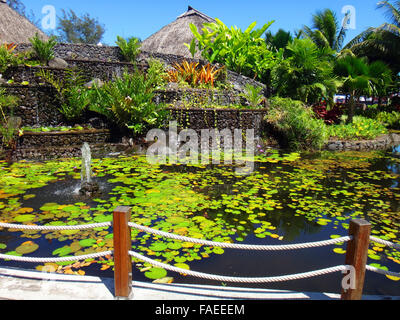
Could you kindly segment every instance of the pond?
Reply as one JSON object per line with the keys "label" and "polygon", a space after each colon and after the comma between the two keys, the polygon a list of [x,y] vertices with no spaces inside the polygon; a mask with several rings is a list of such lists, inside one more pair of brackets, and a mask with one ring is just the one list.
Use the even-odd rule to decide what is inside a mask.
{"label": "pond", "polygon": [[[273,245],[319,241],[347,235],[350,219],[363,218],[371,222],[374,236],[398,243],[400,228],[400,147],[384,152],[351,152],[287,153],[270,150],[256,157],[254,173],[244,176],[235,175],[235,167],[224,165],[150,165],[144,156],[122,156],[115,158],[94,159],[92,166],[95,178],[103,191],[97,198],[89,199],[79,195],[81,159],[70,159],[42,162],[20,162],[9,165],[0,161],[0,222],[43,225],[75,225],[111,221],[113,209],[121,205],[132,207],[132,222],[164,231],[195,238],[202,238],[213,241]],[[305,272],[344,264],[346,244],[302,250],[277,252],[257,252],[215,248],[162,238],[132,230],[132,249],[151,258],[179,267],[212,274],[243,277],[265,277]],[[60,257],[106,251],[112,249],[112,228],[99,228],[94,230],[45,232],[0,229],[0,253],[33,257]],[[235,284],[204,280],[174,273],[137,261],[132,278],[138,281],[152,281],[159,278],[173,277],[173,283],[189,283],[339,293],[342,275],[338,273],[315,278],[270,284]],[[47,264],[46,268],[61,273],[113,277],[112,256],[76,263]],[[374,244],[369,249],[368,264],[399,273],[400,251]],[[364,294],[400,295],[399,279],[373,273],[367,271]],[[0,266],[44,270],[42,265],[1,260]]]}

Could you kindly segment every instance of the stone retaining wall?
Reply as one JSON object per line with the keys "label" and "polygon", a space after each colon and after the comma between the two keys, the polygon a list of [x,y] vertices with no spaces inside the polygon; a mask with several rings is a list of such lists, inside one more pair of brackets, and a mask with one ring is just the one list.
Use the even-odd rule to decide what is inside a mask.
{"label": "stone retaining wall", "polygon": [[60,103],[57,98],[56,90],[51,87],[46,86],[18,85],[9,85],[5,86],[7,94],[18,96],[20,100],[19,106],[13,109],[14,116],[22,118],[22,126],[57,126],[63,122],[63,116],[58,110]]}
{"label": "stone retaining wall", "polygon": [[101,130],[93,129],[88,130],[73,131],[59,132],[25,132],[23,136],[19,139],[18,144],[18,148],[33,148],[37,147],[39,148],[44,146],[49,147],[61,147],[81,145],[86,142],[90,144],[108,143],[111,139],[111,135],[110,131],[106,129]]}
{"label": "stone retaining wall", "polygon": [[177,121],[179,127],[186,129],[192,129],[199,132],[203,129],[215,128],[221,131],[225,129],[231,129],[229,130],[240,129],[244,130],[251,129],[255,129],[254,133],[255,137],[260,136],[262,132],[263,119],[267,111],[266,109],[252,110],[224,109],[191,109],[169,108],[167,109],[171,111],[171,118]]}
{"label": "stone retaining wall", "polygon": [[393,146],[400,143],[400,135],[396,134],[387,134],[389,135],[384,135],[377,138],[373,140],[349,141],[330,141],[325,145],[324,149],[331,151],[343,151],[352,150],[359,151],[380,150],[384,150]]}

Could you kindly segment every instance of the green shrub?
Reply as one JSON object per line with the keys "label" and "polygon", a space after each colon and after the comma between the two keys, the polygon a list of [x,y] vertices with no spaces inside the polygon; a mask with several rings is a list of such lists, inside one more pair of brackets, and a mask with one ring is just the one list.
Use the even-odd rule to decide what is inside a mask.
{"label": "green shrub", "polygon": [[382,111],[384,112],[379,112],[376,116],[376,120],[383,124],[385,126],[390,129],[396,129],[396,130],[400,129],[400,112],[392,111],[393,112],[388,112]]}
{"label": "green shrub", "polygon": [[16,139],[18,135],[19,128],[19,124],[17,123],[16,118],[13,118],[13,107],[15,107],[18,101],[17,97],[6,94],[5,88],[0,88],[0,135],[1,141],[6,147],[11,148],[15,148],[16,144]]}
{"label": "green shrub", "polygon": [[132,63],[136,63],[136,59],[140,52],[140,50],[141,44],[139,39],[135,37],[132,37],[127,40],[117,35],[117,39],[116,43],[120,49],[122,53],[122,54],[127,61]]}
{"label": "green shrub", "polygon": [[246,84],[245,88],[245,92],[240,94],[240,96],[247,100],[250,105],[251,108],[259,108],[263,101],[264,101],[264,97],[261,93],[263,89],[262,87],[256,87],[249,84]]}
{"label": "green shrub", "polygon": [[293,100],[286,98],[274,98],[270,100],[270,110],[266,118],[267,122],[285,138],[290,148],[295,150],[302,149],[321,149],[328,139],[328,132],[324,121],[320,119],[316,119],[314,113],[311,108],[305,106],[302,102]]}
{"label": "green shrub", "polygon": [[55,57],[54,52],[54,48],[57,43],[56,36],[50,37],[48,41],[45,41],[40,38],[38,33],[36,33],[36,34],[33,38],[29,39],[33,47],[33,50],[35,54],[41,63],[46,64]]}
{"label": "green shrub", "polygon": [[352,123],[348,124],[341,123],[343,124],[329,126],[328,129],[330,137],[332,137],[344,140],[374,139],[380,135],[388,133],[387,128],[382,124],[376,120],[363,117],[359,116],[355,116]]}
{"label": "green shrub", "polygon": [[38,73],[40,77],[55,88],[61,103],[60,111],[68,121],[73,122],[79,121],[91,101],[90,96],[90,90],[84,86],[86,81],[80,73],[70,69],[66,71],[66,75],[63,80],[57,79],[54,76],[50,71],[41,69]]}
{"label": "green shrub", "polygon": [[147,71],[147,79],[152,83],[155,88],[162,88],[166,85],[167,81],[166,79],[168,75],[165,69],[164,65],[160,60],[156,59],[151,59],[148,61],[149,67]]}
{"label": "green shrub", "polygon": [[90,108],[90,110],[97,112],[104,115],[111,121],[118,124],[120,127],[124,127],[134,131],[137,135],[143,133],[146,128],[152,127],[156,127],[162,124],[167,114],[167,112],[162,105],[158,105],[153,102],[154,93],[153,92],[155,87],[154,78],[150,78],[139,71],[130,74],[125,71],[121,78],[106,83],[101,88],[95,87]]}

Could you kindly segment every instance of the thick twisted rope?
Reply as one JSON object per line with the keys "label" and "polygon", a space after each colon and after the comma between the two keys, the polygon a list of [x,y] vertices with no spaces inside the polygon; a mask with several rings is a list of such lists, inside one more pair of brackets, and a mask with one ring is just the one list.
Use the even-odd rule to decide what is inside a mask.
{"label": "thick twisted rope", "polygon": [[398,249],[400,250],[400,245],[398,244],[393,243],[389,241],[383,240],[382,239],[371,236],[370,239],[372,241],[389,247],[393,248]]}
{"label": "thick twisted rope", "polygon": [[89,259],[93,259],[113,254],[113,251],[105,251],[103,252],[90,254],[78,256],[63,257],[57,258],[43,258],[29,257],[13,256],[2,254],[0,254],[0,259],[20,262],[39,263],[51,263],[75,261],[80,261]]}
{"label": "thick twisted rope", "polygon": [[112,222],[104,222],[106,223],[89,224],[85,225],[63,226],[47,226],[25,225],[21,225],[4,223],[0,223],[0,228],[4,228],[20,230],[27,230],[46,231],[50,231],[71,230],[79,230],[92,229],[104,227],[108,227],[112,226]]}
{"label": "thick twisted rope", "polygon": [[275,277],[263,277],[259,278],[243,277],[234,277],[217,275],[209,274],[193,271],[171,266],[167,264],[156,261],[152,259],[146,257],[133,251],[129,251],[129,255],[138,259],[145,262],[149,263],[153,266],[163,268],[170,271],[179,273],[184,274],[195,277],[223,282],[248,283],[267,283],[288,281],[314,277],[321,276],[327,274],[341,271],[341,272],[345,271],[349,269],[349,267],[344,265],[318,270],[309,272]]}
{"label": "thick twisted rope", "polygon": [[213,247],[218,247],[230,249],[254,250],[259,251],[271,251],[292,250],[325,246],[333,245],[337,243],[346,242],[352,240],[352,236],[347,236],[335,239],[323,241],[308,243],[299,244],[283,245],[251,245],[241,244],[227,243],[215,242],[199,239],[186,237],[165,232],[146,227],[133,223],[128,223],[128,226],[149,233],[167,238],[184,241],[184,242],[195,243]]}
{"label": "thick twisted rope", "polygon": [[385,275],[396,277],[400,278],[400,273],[389,271],[381,269],[368,265],[366,266],[366,270],[370,270],[369,271]]}

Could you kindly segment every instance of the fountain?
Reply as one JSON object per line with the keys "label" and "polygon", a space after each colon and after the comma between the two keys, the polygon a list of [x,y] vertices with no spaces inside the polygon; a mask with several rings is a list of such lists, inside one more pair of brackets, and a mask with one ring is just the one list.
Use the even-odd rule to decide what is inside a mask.
{"label": "fountain", "polygon": [[91,196],[95,195],[99,193],[99,187],[97,183],[93,181],[92,177],[91,160],[91,152],[89,144],[85,142],[81,150],[82,150],[82,157],[81,180],[81,187],[80,191],[79,191],[81,195]]}

